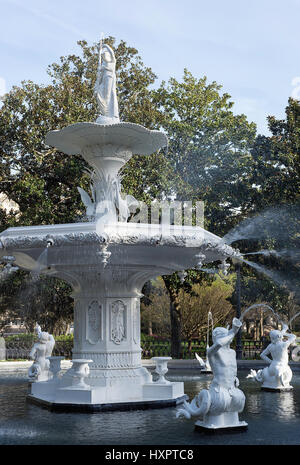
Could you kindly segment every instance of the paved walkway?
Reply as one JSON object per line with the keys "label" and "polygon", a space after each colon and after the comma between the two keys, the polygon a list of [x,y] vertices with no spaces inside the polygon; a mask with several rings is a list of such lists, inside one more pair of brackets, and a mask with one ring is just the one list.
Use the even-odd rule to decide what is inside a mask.
{"label": "paved walkway", "polygon": [[[169,370],[183,369],[189,370],[194,369],[199,371],[199,364],[196,359],[190,360],[177,360],[175,359],[168,362],[168,366]],[[0,371],[15,370],[23,370],[29,367],[33,362],[31,361],[0,361]],[[248,370],[253,369],[261,369],[268,365],[266,362],[258,360],[237,360],[238,369],[244,369]],[[142,365],[148,368],[155,368],[155,363],[150,359],[142,359]],[[300,372],[300,362],[289,362],[291,369],[296,372]],[[62,369],[69,369],[72,365],[70,360],[62,360],[61,365]]]}

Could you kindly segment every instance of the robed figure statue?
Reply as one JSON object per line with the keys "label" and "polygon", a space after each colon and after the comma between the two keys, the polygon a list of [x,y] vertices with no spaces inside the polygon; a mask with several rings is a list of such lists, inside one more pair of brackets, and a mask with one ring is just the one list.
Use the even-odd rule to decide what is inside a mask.
{"label": "robed figure statue", "polygon": [[114,53],[112,49],[109,45],[100,43],[99,63],[97,72],[97,76],[94,89],[94,93],[96,97],[101,116],[98,117],[96,121],[103,124],[107,123],[110,124],[119,122],[119,113],[116,89],[116,61]]}

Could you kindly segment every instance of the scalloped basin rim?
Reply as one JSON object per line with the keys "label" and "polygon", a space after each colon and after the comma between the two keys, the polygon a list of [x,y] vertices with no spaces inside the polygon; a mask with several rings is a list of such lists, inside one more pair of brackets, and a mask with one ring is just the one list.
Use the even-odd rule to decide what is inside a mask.
{"label": "scalloped basin rim", "polygon": [[[166,270],[175,271],[194,268],[201,259],[205,263],[237,256],[238,252],[222,242],[221,238],[199,227],[185,226],[171,226],[169,235],[162,234],[163,229],[157,224],[152,225],[137,223],[117,223],[105,225],[102,237],[106,237],[108,249],[111,253],[107,267],[124,265],[130,266],[162,268]],[[48,258],[50,266],[72,266],[76,265],[81,267],[98,266],[100,260],[98,255],[103,245],[100,234],[96,234],[96,223],[72,223],[61,225],[35,226],[10,228],[0,234],[1,246],[0,255],[14,255],[18,265],[26,269],[33,269],[38,258],[47,245],[47,238],[51,237],[55,240],[53,246],[48,248]]]}
{"label": "scalloped basin rim", "polygon": [[0,235],[0,240],[5,248],[5,242],[12,240],[15,244],[35,240],[42,246],[47,244],[47,238],[53,238],[55,247],[55,238],[60,238],[64,237],[71,239],[75,246],[78,239],[78,245],[83,242],[101,242],[101,238],[108,240],[109,245],[127,243],[133,244],[146,243],[159,245],[170,244],[186,247],[198,247],[199,242],[221,247],[228,252],[229,255],[236,256],[238,255],[237,251],[223,242],[221,238],[210,232],[198,226],[189,226],[171,225],[169,228],[163,227],[159,224],[135,223],[127,223],[121,222],[109,224],[105,224],[101,231],[97,230],[97,226],[95,222],[87,222],[83,223],[76,223],[45,225],[13,227],[3,231]]}
{"label": "scalloped basin rim", "polygon": [[136,123],[124,122],[113,124],[102,124],[90,122],[81,122],[73,124],[61,129],[48,132],[45,139],[46,144],[57,148],[65,153],[70,155],[81,154],[82,149],[88,146],[99,145],[105,145],[109,144],[114,145],[121,146],[130,150],[133,154],[150,155],[160,148],[167,146],[168,142],[167,136],[163,132],[156,130],[150,130]]}

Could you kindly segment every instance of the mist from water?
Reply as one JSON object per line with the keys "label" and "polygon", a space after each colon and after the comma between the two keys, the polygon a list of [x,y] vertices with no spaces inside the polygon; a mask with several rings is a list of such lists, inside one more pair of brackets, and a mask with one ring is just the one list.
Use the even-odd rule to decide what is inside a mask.
{"label": "mist from water", "polygon": [[262,303],[258,304],[254,304],[249,307],[242,312],[241,315],[240,319],[242,320],[249,311],[254,309],[263,307],[262,308],[263,311],[268,310],[270,310],[277,319],[279,323],[284,324],[280,317],[274,310],[272,307],[266,304]]}
{"label": "mist from water", "polygon": [[297,313],[289,320],[288,325],[290,326],[291,323],[299,316],[300,316],[300,312]]}
{"label": "mist from water", "polygon": [[273,256],[287,260],[292,261],[290,262],[296,263],[300,262],[300,249],[296,248],[294,249],[282,249],[280,250],[266,249],[254,252],[250,252],[242,255],[245,255],[243,256],[250,255],[256,255]]}
{"label": "mist from water", "polygon": [[48,250],[50,246],[50,244],[47,244],[46,248],[44,249],[38,258],[36,262],[36,266],[31,272],[32,281],[34,281],[34,282],[38,280],[42,271],[47,268],[48,264]]}
{"label": "mist from water", "polygon": [[[286,205],[278,207],[272,207],[267,209],[253,217],[245,219],[231,230],[223,237],[223,241],[229,245],[236,241],[244,239],[261,239],[272,238],[285,241],[290,242],[293,232],[297,233],[297,226],[299,231],[300,213],[300,206],[292,205]],[[292,232],[290,228],[294,229]]]}
{"label": "mist from water", "polygon": [[270,278],[275,282],[281,286],[288,288],[291,292],[295,292],[295,297],[298,298],[300,297],[300,292],[299,285],[294,282],[290,280],[286,279],[286,277],[279,273],[272,270],[270,270],[265,267],[254,262],[243,259],[240,260],[255,269],[259,272],[264,274]]}

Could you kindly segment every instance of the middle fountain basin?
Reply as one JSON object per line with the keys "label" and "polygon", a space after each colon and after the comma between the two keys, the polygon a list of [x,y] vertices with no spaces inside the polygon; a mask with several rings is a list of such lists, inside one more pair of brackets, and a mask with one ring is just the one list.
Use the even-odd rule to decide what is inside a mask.
{"label": "middle fountain basin", "polygon": [[[153,383],[150,373],[141,364],[140,329],[140,305],[141,289],[145,282],[155,277],[194,267],[202,263],[216,261],[239,255],[236,251],[223,243],[221,239],[199,227],[183,226],[169,226],[128,223],[107,224],[98,229],[97,223],[73,223],[75,224],[10,228],[0,235],[2,255],[14,256],[19,267],[35,273],[58,277],[68,282],[73,287],[74,309],[74,344],[72,358],[91,360],[89,376],[85,380],[87,388],[74,388],[69,372],[56,382],[37,382],[32,384],[30,398],[55,405],[84,405],[93,406],[101,404],[103,409],[106,404],[140,406],[144,401],[153,406],[158,402],[166,405],[182,400],[184,394],[182,382],[164,386]],[[47,251],[46,260],[43,254],[46,247]]]}

